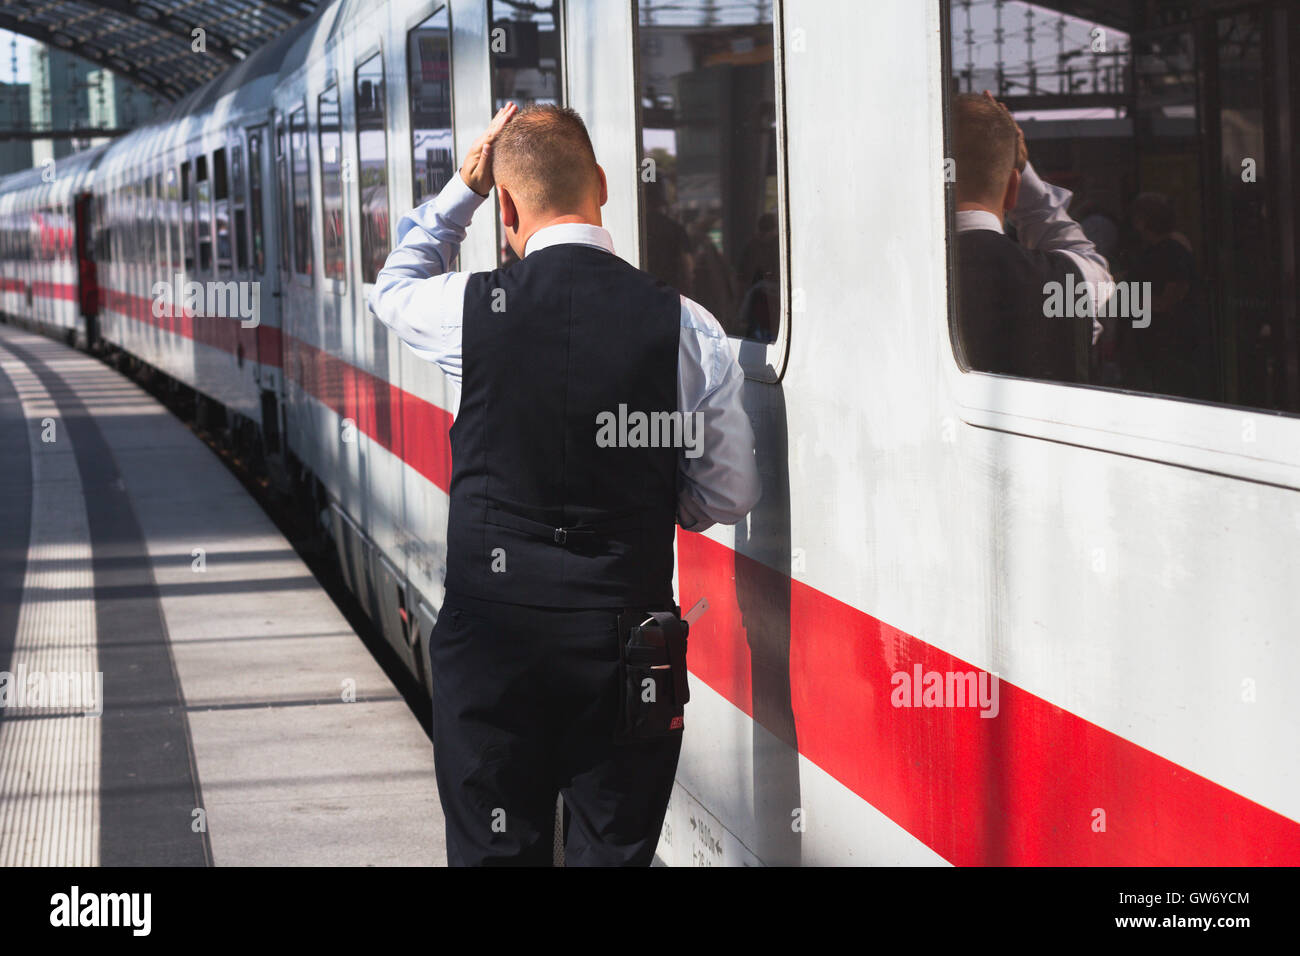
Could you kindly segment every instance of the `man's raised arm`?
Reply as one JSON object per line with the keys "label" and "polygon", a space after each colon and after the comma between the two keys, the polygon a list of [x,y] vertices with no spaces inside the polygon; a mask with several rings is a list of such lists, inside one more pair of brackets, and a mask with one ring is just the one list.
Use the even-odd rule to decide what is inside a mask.
{"label": "man's raised arm", "polygon": [[461,378],[461,332],[464,292],[469,273],[448,271],[456,257],[472,217],[492,189],[491,144],[496,135],[517,110],[513,103],[502,108],[482,136],[472,145],[461,168],[439,194],[402,218],[398,226],[398,242],[378,274],[369,298],[370,310],[420,357],[436,363],[457,386]]}

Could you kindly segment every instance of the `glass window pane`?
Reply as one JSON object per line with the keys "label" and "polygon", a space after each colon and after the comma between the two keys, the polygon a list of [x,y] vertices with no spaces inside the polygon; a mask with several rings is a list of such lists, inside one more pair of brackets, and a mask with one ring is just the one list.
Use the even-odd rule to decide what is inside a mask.
{"label": "glass window pane", "polygon": [[170,262],[172,268],[178,269],[182,266],[180,234],[180,193],[177,170],[173,167],[169,167],[166,173],[165,214],[168,226]]}
{"label": "glass window pane", "polygon": [[294,271],[300,274],[312,275],[311,227],[310,206],[311,201],[308,159],[308,147],[305,108],[300,107],[290,115],[290,159],[292,166],[293,233],[293,255]]}
{"label": "glass window pane", "polygon": [[331,85],[318,98],[318,141],[320,160],[322,193],[323,245],[323,273],[326,278],[345,280],[345,247],[342,186],[341,134],[339,114],[339,95],[337,86]]}
{"label": "glass window pane", "polygon": [[234,214],[235,268],[242,273],[248,268],[247,239],[247,217],[245,203],[243,168],[243,153],[241,145],[237,144],[231,148],[231,189]]}
{"label": "glass window pane", "polygon": [[195,162],[195,195],[197,231],[198,266],[199,272],[209,272],[212,268],[212,185],[209,175],[207,155],[200,155]]}
{"label": "glass window pane", "polygon": [[[947,79],[954,207],[954,328],[959,353],[971,369],[1052,381],[1088,384],[1219,403],[1300,413],[1300,350],[1295,299],[1297,210],[1293,200],[1296,168],[1294,130],[1300,102],[1277,96],[1297,55],[1296,29],[1276,29],[1283,7],[1241,5],[1230,12],[1214,0],[1182,0],[1176,19],[1128,2],[1093,3],[1076,15],[1017,0],[991,5],[945,0],[953,71]],[[1030,168],[1008,209],[1009,194],[995,195],[1011,174],[1000,157],[982,158],[976,145],[994,135],[995,121],[983,112],[978,98],[987,89],[1005,104],[1023,133]],[[1068,219],[1048,235],[1034,221],[1048,200],[1037,179],[1050,184]],[[1081,286],[1092,279],[1079,256],[1101,265],[1097,288]]]}
{"label": "glass window pane", "polygon": [[287,273],[291,270],[292,248],[292,227],[290,187],[288,165],[287,135],[282,118],[276,122],[276,162],[280,216],[279,229],[280,269]]}
{"label": "glass window pane", "polygon": [[709,4],[684,4],[661,10],[644,3],[640,8],[641,196],[645,226],[645,269],[711,311],[729,334],[768,343],[777,340],[782,316],[780,160],[776,124],[775,34],[770,4],[736,4],[714,10]]}
{"label": "glass window pane", "polygon": [[[360,165],[358,182],[361,229],[362,282],[373,283],[389,252],[389,228],[385,107],[385,88],[382,58],[377,53],[359,66],[356,72],[356,100],[358,153]],[[421,175],[417,153],[416,183],[418,204]]]}
{"label": "glass window pane", "polygon": [[248,138],[249,162],[249,202],[252,243],[252,267],[258,273],[263,273],[265,266],[264,235],[263,230],[261,144],[262,135],[260,131],[250,131]]}
{"label": "glass window pane", "polygon": [[[520,108],[533,103],[563,104],[564,88],[561,29],[557,17],[558,5],[522,4],[509,0],[489,0],[491,78],[493,97],[493,113],[513,100]],[[518,260],[501,230],[499,203],[494,192],[499,264],[507,265]]]}
{"label": "glass window pane", "polygon": [[187,160],[181,164],[181,205],[182,245],[184,256],[184,266],[187,273],[194,271],[195,262],[194,257],[194,224],[193,191],[191,175],[191,163]]}
{"label": "glass window pane", "polygon": [[230,214],[229,185],[227,171],[227,152],[223,147],[214,151],[213,160],[214,218],[216,237],[216,264],[218,273],[229,276],[232,266],[232,245],[230,231]]}
{"label": "glass window pane", "polygon": [[437,194],[455,171],[451,119],[450,39],[447,8],[443,7],[411,31],[408,38],[408,59],[414,177],[413,193],[416,206]]}

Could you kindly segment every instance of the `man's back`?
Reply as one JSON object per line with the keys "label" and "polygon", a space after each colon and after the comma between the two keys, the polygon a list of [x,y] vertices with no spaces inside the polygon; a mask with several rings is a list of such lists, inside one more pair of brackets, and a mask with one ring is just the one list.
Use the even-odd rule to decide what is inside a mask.
{"label": "man's back", "polygon": [[[602,248],[570,243],[539,249],[508,269],[471,275],[465,292],[463,393],[451,438],[454,464],[450,493],[447,588],[469,596],[541,606],[610,607],[670,601],[679,445],[665,444],[676,418],[680,296]],[[599,422],[615,421],[610,442],[601,440]]]}
{"label": "man's back", "polygon": [[1075,318],[1046,316],[1046,283],[1058,283],[1064,291],[1071,275],[1076,288],[1081,288],[1083,279],[1067,255],[1024,248],[1002,233],[986,229],[972,229],[958,234],[957,287],[962,342],[967,361],[973,369],[1030,378],[1066,381],[1075,380],[1075,339],[1080,321]]}

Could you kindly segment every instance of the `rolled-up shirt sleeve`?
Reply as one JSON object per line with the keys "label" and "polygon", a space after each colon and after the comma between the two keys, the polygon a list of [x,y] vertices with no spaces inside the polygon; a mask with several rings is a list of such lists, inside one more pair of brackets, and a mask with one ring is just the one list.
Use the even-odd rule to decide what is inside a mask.
{"label": "rolled-up shirt sleeve", "polygon": [[486,200],[469,189],[457,172],[438,195],[403,217],[397,226],[398,244],[389,254],[368,296],[370,310],[419,356],[438,365],[456,385],[460,385],[462,365],[462,327],[464,296],[469,273],[450,271],[475,211]]}
{"label": "rolled-up shirt sleeve", "polygon": [[684,414],[695,414],[699,456],[682,455],[679,471],[678,524],[686,530],[701,532],[716,523],[734,524],[742,519],[760,499],[760,489],[752,428],[742,403],[743,373],[716,318],[696,302],[682,296],[682,326],[679,341],[679,407]]}

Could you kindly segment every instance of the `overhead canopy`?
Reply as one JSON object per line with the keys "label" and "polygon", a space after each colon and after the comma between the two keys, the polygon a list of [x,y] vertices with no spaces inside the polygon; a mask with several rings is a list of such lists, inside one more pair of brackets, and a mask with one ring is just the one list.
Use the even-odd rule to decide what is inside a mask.
{"label": "overhead canopy", "polygon": [[[75,54],[114,71],[166,99],[176,100],[203,84],[314,11],[318,4],[312,0],[89,0],[5,0],[0,12],[0,27]],[[206,52],[194,51],[200,39]]]}

